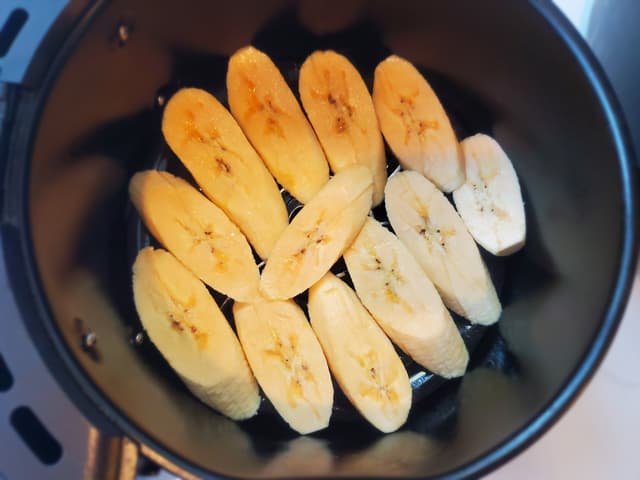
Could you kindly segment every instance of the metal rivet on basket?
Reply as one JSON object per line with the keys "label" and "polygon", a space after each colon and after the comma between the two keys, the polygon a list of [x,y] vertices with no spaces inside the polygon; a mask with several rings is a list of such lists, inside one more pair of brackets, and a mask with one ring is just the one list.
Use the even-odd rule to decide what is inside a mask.
{"label": "metal rivet on basket", "polygon": [[143,343],[144,339],[144,335],[142,332],[138,332],[134,337],[134,339],[133,340],[136,345],[140,345]]}
{"label": "metal rivet on basket", "polygon": [[129,27],[124,24],[119,25],[117,32],[118,38],[118,39],[121,45],[124,45],[127,41],[129,37],[130,31]]}
{"label": "metal rivet on basket", "polygon": [[90,331],[83,335],[82,340],[82,346],[86,349],[90,349],[94,347],[96,345],[97,341],[97,336],[94,332]]}

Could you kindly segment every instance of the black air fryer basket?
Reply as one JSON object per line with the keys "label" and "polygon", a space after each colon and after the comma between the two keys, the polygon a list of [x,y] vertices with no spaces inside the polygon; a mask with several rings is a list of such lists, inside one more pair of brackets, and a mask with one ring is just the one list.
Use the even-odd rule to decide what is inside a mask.
{"label": "black air fryer basket", "polygon": [[[21,47],[35,54],[24,62],[1,62],[8,85],[0,156],[2,181],[2,245],[12,290],[24,321],[52,373],[85,415],[103,431],[123,435],[183,469],[201,476],[259,477],[475,477],[513,456],[537,438],[566,409],[595,370],[615,332],[628,293],[636,256],[636,182],[628,138],[610,87],[584,42],[550,1],[470,0],[455,2],[431,1],[170,1],[116,0],[60,3],[60,13],[35,9],[13,23],[35,37]],[[404,358],[414,388],[414,404],[407,424],[398,432],[383,436],[360,418],[338,391],[331,427],[304,439],[290,431],[265,401],[257,417],[238,424],[219,415],[190,394],[143,333],[132,302],[131,266],[139,248],[154,243],[128,200],[127,182],[136,171],[156,167],[190,179],[159,133],[163,106],[176,89],[187,86],[201,87],[226,103],[225,80],[228,57],[237,49],[250,43],[270,55],[296,93],[299,65],[315,49],[333,49],[349,57],[371,89],[374,66],[392,52],[407,58],[421,70],[440,98],[460,139],[480,131],[494,136],[508,152],[521,181],[527,212],[527,244],[523,250],[505,259],[484,255],[505,309],[501,321],[492,327],[473,326],[455,318],[472,355],[469,370],[461,380],[444,381]],[[298,204],[283,190],[290,212],[295,213]],[[388,149],[389,174],[398,166]],[[215,297],[227,314],[231,304]],[[375,209],[375,216],[384,222],[384,209]],[[56,22],[28,22],[48,16]],[[15,45],[5,56],[13,59]],[[333,271],[345,271],[339,262]]]}

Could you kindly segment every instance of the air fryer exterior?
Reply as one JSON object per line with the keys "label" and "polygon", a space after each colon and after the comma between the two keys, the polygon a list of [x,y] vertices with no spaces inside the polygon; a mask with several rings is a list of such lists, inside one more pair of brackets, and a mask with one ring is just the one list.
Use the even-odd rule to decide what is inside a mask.
{"label": "air fryer exterior", "polygon": [[[84,54],[127,57],[127,47],[118,36],[119,27],[126,26],[135,42],[141,11],[148,15],[141,3],[99,2],[80,6],[82,2],[72,2],[74,10],[67,10],[54,36],[62,45],[53,58],[45,49],[36,55],[29,70],[27,86],[10,86],[8,90],[0,156],[4,189],[2,197],[2,245],[13,294],[25,322],[44,359],[58,381],[90,421],[109,433],[126,435],[174,463],[204,477],[217,473],[229,475],[261,474],[264,461],[273,445],[263,440],[259,422],[244,429],[222,418],[212,428],[219,432],[221,442],[234,446],[235,455],[223,469],[214,469],[202,458],[214,454],[196,443],[184,446],[194,453],[187,456],[173,448],[167,439],[179,426],[168,421],[163,429],[146,424],[131,411],[145,408],[145,390],[115,379],[105,365],[110,361],[104,349],[112,346],[119,353],[134,332],[134,323],[124,322],[110,334],[96,328],[95,320],[88,316],[57,318],[42,278],[42,254],[34,251],[34,212],[34,186],[47,184],[55,169],[69,166],[67,158],[34,172],[31,163],[40,137],[43,117],[49,108],[54,94],[81,42],[91,45]],[[565,58],[574,62],[592,93],[593,110],[600,110],[602,124],[608,126],[608,160],[619,172],[621,190],[611,214],[620,219],[619,254],[603,271],[616,270],[615,281],[606,285],[608,300],[597,314],[603,317],[586,351],[552,398],[523,424],[516,422],[509,436],[496,435],[486,445],[460,464],[445,454],[432,470],[421,474],[433,478],[475,477],[506,461],[540,436],[569,406],[596,369],[614,335],[629,292],[637,251],[637,180],[631,150],[631,143],[619,106],[598,63],[574,29],[549,1],[533,1],[514,7],[498,0],[487,3],[487,14],[496,14],[501,6],[528,29],[563,46]],[[205,60],[212,73],[201,81],[210,85],[218,70],[226,67],[224,54],[212,58],[195,51],[181,56],[180,47],[175,47],[171,61],[159,55],[145,66],[151,73],[133,71],[135,58],[122,60],[111,81],[131,83],[123,99],[96,99],[97,103],[115,111],[108,103],[122,103],[120,123],[130,131],[102,129],[88,142],[69,146],[77,155],[94,156],[99,179],[88,173],[77,178],[93,182],[103,193],[94,211],[101,212],[100,202],[117,204],[121,216],[104,207],[110,225],[126,222],[131,213],[123,199],[123,184],[139,165],[125,160],[145,155],[145,141],[151,141],[157,133],[158,116],[156,96],[165,94],[153,77],[172,76],[165,68],[182,72],[185,83],[193,83],[198,76],[197,67]],[[162,380],[164,386],[153,393],[194,409],[198,406],[170,375]],[[104,307],[101,286],[79,279],[77,286],[97,314]],[[404,18],[417,4],[404,1],[388,20],[392,30],[416,26]],[[118,390],[133,388],[140,401],[126,410],[118,400]],[[320,438],[337,451],[336,459],[352,454],[341,450],[335,436],[347,430],[331,430]],[[133,372],[131,381],[153,374],[150,366],[142,365],[122,365],[120,370]],[[99,331],[99,347],[94,353],[81,344],[83,335],[95,329]],[[262,2],[254,15],[256,23],[280,2]],[[79,252],[92,269],[109,269],[104,260],[95,260],[86,252]],[[189,429],[207,423],[206,410],[185,421]],[[508,341],[515,330],[525,328],[515,318],[500,332]],[[444,390],[443,396],[453,395],[452,403],[470,401],[460,397],[459,385]],[[126,257],[126,249],[103,244],[112,259],[118,254]],[[107,285],[119,297],[125,296],[130,285]],[[410,35],[397,41],[398,48],[412,51]],[[101,222],[89,224],[95,237],[107,231]],[[363,427],[362,452],[371,442],[371,433]],[[453,18],[447,7],[434,7],[445,20]],[[67,214],[61,210],[52,225],[63,225]],[[126,300],[112,308],[129,312]],[[490,383],[496,380],[489,374],[475,379]],[[513,269],[530,266],[522,259],[513,265]],[[277,442],[282,447],[291,439],[283,434]],[[443,74],[456,79],[455,67]],[[328,472],[332,477],[344,474],[337,469]],[[82,105],[69,106],[71,116]],[[587,195],[579,190],[569,190],[572,195]],[[111,156],[118,161],[104,161],[101,156]],[[88,71],[88,80],[101,73]],[[432,59],[442,59],[438,52],[430,54]],[[150,50],[161,44],[140,46]],[[478,401],[491,402],[490,395]],[[415,475],[415,471],[405,471],[400,474]],[[490,105],[497,112],[501,105]],[[245,439],[248,430],[251,441]]]}

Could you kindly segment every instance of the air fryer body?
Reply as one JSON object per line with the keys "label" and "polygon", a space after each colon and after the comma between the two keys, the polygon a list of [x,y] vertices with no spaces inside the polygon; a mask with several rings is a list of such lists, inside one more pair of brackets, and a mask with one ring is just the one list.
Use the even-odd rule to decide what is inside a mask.
{"label": "air fryer body", "polygon": [[[41,81],[30,89],[14,89],[9,97],[12,125],[5,138],[4,163],[3,244],[13,288],[25,321],[55,374],[90,418],[147,445],[167,458],[199,474],[243,476],[423,476],[476,474],[513,454],[537,436],[565,408],[593,370],[613,334],[628,290],[635,248],[633,172],[615,106],[599,70],[574,31],[548,2],[475,1],[451,2],[330,2],[324,10],[311,2],[122,0],[100,4],[85,11],[55,56],[46,58]],[[182,86],[203,87],[224,101],[227,57],[249,42],[272,56],[296,91],[296,69],[314,48],[334,48],[350,58],[369,83],[376,63],[392,52],[407,58],[423,70],[442,99],[460,137],[482,131],[494,135],[509,154],[520,177],[526,202],[528,238],[524,250],[501,262],[503,315],[498,325],[486,331],[474,352],[469,372],[459,381],[448,382],[414,406],[406,426],[395,434],[381,435],[356,416],[337,420],[327,430],[307,438],[296,436],[268,411],[247,422],[236,423],[217,414],[190,395],[147,339],[140,346],[132,339],[140,330],[131,294],[131,265],[139,240],[138,220],[127,196],[127,182],[134,172],[148,167],[173,167],[160,133],[161,108],[169,95]],[[89,331],[97,336],[96,348],[88,348],[80,341]]]}

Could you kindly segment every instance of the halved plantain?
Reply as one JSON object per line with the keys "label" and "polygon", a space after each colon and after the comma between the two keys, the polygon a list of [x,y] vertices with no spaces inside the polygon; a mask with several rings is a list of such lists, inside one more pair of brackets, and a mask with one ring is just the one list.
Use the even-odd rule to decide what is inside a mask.
{"label": "halved plantain", "polygon": [[245,235],[260,257],[266,259],[288,222],[287,211],[276,183],[232,116],[215,97],[203,90],[194,88],[186,88],[177,92],[166,105],[162,123],[162,130],[167,143],[190,172],[205,194],[229,216]]}
{"label": "halved plantain", "polygon": [[517,176],[510,159],[494,139],[484,134],[478,134],[464,140],[461,144],[465,159],[466,182],[453,193],[454,202],[459,213],[475,240],[488,251],[494,255],[501,256],[512,254],[523,247],[526,239],[526,226],[524,205]]}
{"label": "halved plantain", "polygon": [[259,299],[259,271],[247,240],[237,227],[228,218],[225,213],[201,194],[187,182],[166,172],[151,170],[135,174],[130,181],[129,188],[130,196],[145,224],[155,238],[197,276],[210,287],[234,299],[241,301],[253,301]]}
{"label": "halved plantain", "polygon": [[380,63],[376,68],[374,78],[373,99],[381,130],[387,142],[403,167],[420,172],[445,192],[452,192],[464,182],[465,175],[462,157],[457,139],[447,115],[435,93],[419,71],[405,59],[392,55]]}
{"label": "halved plantain", "polygon": [[388,433],[396,430],[405,423],[411,406],[412,391],[406,370],[392,344],[361,303],[352,289],[332,273],[328,273],[310,289],[308,305],[312,326],[321,344],[333,375],[347,397],[356,408],[370,423],[383,432]]}
{"label": "halved plantain", "polygon": [[198,398],[228,417],[238,420],[249,418],[256,413],[260,403],[258,387],[245,358],[239,342],[229,324],[202,283],[167,251],[148,247],[140,251],[133,266],[133,287],[135,304],[141,321],[151,340],[188,387]]}
{"label": "halved plantain", "polygon": [[385,192],[387,214],[396,234],[410,251],[432,281],[447,306],[473,323],[488,325],[497,321],[501,314],[501,306],[491,279],[475,243],[459,215],[443,194],[432,183],[419,173],[411,171],[402,171],[390,177]]}
{"label": "halved plantain", "polygon": [[311,201],[301,209],[278,241],[262,273],[260,284],[261,291],[269,299],[286,299],[291,298],[307,289],[323,276],[340,257],[356,236],[362,226],[371,207],[373,186],[371,173],[368,168],[361,166],[352,166],[335,175]]}
{"label": "halved plantain", "polygon": [[351,165],[363,165],[370,168],[374,177],[374,206],[382,202],[387,175],[384,146],[371,96],[361,76],[347,58],[333,51],[315,51],[307,58],[300,69],[299,86],[301,101],[326,154],[332,169],[336,173]]}
{"label": "halved plantain", "polygon": [[343,255],[359,298],[391,340],[419,364],[433,372],[446,378],[458,377],[464,374],[469,358],[466,347],[454,322],[431,281],[401,241],[392,233],[372,218],[368,218],[359,235]]}
{"label": "halved plantain", "polygon": [[326,360],[321,347],[302,309],[292,300],[284,301],[265,301],[251,304],[235,303],[233,307],[234,318],[239,338],[252,370],[262,389],[282,418],[298,433],[307,434],[327,427],[332,412],[333,398],[333,387]]}
{"label": "halved plantain", "polygon": [[248,138],[261,156],[269,170],[281,185],[302,203],[307,203],[329,179],[329,168],[323,150],[299,104],[277,67],[267,55],[249,45],[239,50],[230,58],[227,74],[227,88],[230,110]]}

